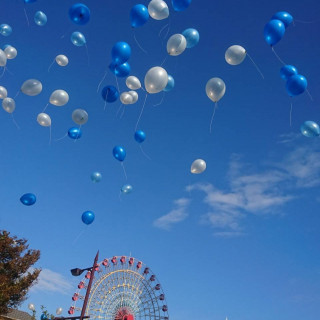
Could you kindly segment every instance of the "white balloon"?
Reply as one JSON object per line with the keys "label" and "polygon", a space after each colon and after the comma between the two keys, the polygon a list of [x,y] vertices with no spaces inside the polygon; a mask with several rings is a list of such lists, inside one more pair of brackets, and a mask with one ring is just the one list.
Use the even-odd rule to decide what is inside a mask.
{"label": "white balloon", "polygon": [[62,313],[63,309],[60,307],[56,309],[56,314],[59,315]]}
{"label": "white balloon", "polygon": [[9,46],[4,49],[5,56],[6,54],[7,59],[14,59],[17,55],[17,51],[14,47],[10,46]]}
{"label": "white balloon", "polygon": [[220,100],[224,95],[226,90],[226,88],[225,84],[223,80],[219,78],[212,78],[207,82],[206,87],[206,93],[209,98],[214,102],[216,102]]}
{"label": "white balloon", "polygon": [[58,106],[62,106],[69,102],[69,96],[67,92],[63,90],[59,89],[60,90],[55,90],[51,95],[49,101],[52,104]]}
{"label": "white balloon", "polygon": [[126,83],[127,87],[132,90],[136,90],[141,88],[141,83],[139,79],[137,77],[133,76],[129,76],[128,78],[127,76]]}
{"label": "white balloon", "polygon": [[238,65],[241,63],[242,63],[246,56],[246,50],[241,46],[237,45],[233,45],[228,48],[225,53],[225,59],[228,64],[233,65]]}
{"label": "white balloon", "polygon": [[168,75],[165,69],[161,67],[153,67],[146,73],[144,81],[145,85],[145,88],[148,93],[157,93],[162,91],[166,86],[168,82]]}
{"label": "white balloon", "polygon": [[81,125],[85,124],[88,120],[88,113],[83,109],[77,109],[73,111],[72,116],[72,120],[77,124]]}
{"label": "white balloon", "polygon": [[199,174],[205,171],[206,169],[206,163],[205,161],[201,159],[198,159],[194,161],[191,166],[191,173],[195,174]]}
{"label": "white balloon", "polygon": [[0,67],[4,67],[5,66],[7,62],[7,58],[5,53],[1,48],[0,50]]}
{"label": "white balloon", "polygon": [[45,113],[41,113],[39,114],[38,114],[37,118],[37,122],[42,126],[46,127],[50,127],[51,125],[51,119],[49,115]]}
{"label": "white balloon", "polygon": [[7,97],[7,91],[5,87],[1,86],[0,87],[0,99],[3,99]]}
{"label": "white balloon", "polygon": [[30,303],[28,305],[29,310],[34,311],[35,309],[35,308],[34,304]]}
{"label": "white balloon", "polygon": [[67,56],[63,55],[57,55],[55,59],[58,65],[63,66],[64,66],[68,65],[69,61]]}
{"label": "white balloon", "polygon": [[133,99],[133,96],[127,92],[123,92],[123,94],[122,92],[120,96],[120,100],[123,104],[127,105],[128,104],[132,104],[133,102],[132,103]]}
{"label": "white balloon", "polygon": [[27,79],[22,85],[20,89],[23,93],[29,96],[35,96],[41,93],[42,89],[42,84],[39,80],[35,79]]}
{"label": "white balloon", "polygon": [[166,19],[169,15],[169,10],[167,5],[166,2],[165,2],[161,0],[153,0],[149,3],[148,8],[149,15],[154,19],[157,20],[161,20]]}
{"label": "white balloon", "polygon": [[174,56],[180,55],[186,49],[187,43],[186,38],[181,34],[174,34],[168,39],[167,46],[167,51],[169,55]]}
{"label": "white balloon", "polygon": [[129,91],[128,94],[130,94],[132,96],[133,100],[131,104],[133,104],[137,102],[138,98],[138,93],[135,91]]}
{"label": "white balloon", "polygon": [[15,103],[14,99],[6,97],[7,98],[4,98],[2,102],[2,106],[5,111],[9,113],[13,113],[13,112],[15,109]]}

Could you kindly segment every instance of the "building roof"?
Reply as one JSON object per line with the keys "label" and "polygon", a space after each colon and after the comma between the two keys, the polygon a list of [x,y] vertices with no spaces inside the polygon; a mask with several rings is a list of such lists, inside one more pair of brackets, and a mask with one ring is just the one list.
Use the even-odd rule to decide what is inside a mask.
{"label": "building roof", "polygon": [[0,315],[0,318],[12,319],[17,320],[32,320],[32,316],[28,313],[23,311],[12,309],[5,315]]}

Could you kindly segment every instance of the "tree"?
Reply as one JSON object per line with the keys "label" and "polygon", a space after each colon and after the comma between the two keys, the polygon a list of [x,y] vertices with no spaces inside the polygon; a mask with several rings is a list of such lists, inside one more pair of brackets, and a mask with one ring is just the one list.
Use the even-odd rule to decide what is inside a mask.
{"label": "tree", "polygon": [[0,314],[6,314],[10,308],[18,307],[26,298],[29,288],[36,283],[38,277],[41,269],[29,269],[32,265],[36,263],[40,257],[40,251],[30,249],[26,239],[19,239],[15,236],[10,236],[10,232],[4,230],[0,230]]}

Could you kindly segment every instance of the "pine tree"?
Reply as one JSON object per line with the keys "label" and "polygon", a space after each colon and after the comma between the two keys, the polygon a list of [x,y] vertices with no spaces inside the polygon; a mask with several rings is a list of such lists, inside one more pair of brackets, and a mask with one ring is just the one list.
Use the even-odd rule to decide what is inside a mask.
{"label": "pine tree", "polygon": [[29,288],[36,283],[38,277],[41,269],[29,269],[32,265],[36,263],[40,257],[40,251],[30,249],[26,239],[19,239],[15,236],[10,236],[10,232],[4,230],[0,230],[0,314],[6,314],[10,308],[14,308],[21,304],[26,299]]}

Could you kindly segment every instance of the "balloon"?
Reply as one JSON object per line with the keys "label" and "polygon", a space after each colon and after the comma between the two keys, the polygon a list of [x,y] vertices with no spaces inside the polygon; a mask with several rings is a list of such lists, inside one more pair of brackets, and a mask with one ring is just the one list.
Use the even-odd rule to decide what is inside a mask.
{"label": "balloon", "polygon": [[76,46],[82,46],[86,44],[86,40],[84,35],[81,33],[76,31],[71,34],[71,38],[70,38],[72,43]]}
{"label": "balloon", "polygon": [[3,99],[7,97],[7,91],[5,87],[1,86],[0,87],[0,99]]}
{"label": "balloon", "polygon": [[180,55],[186,48],[187,44],[186,39],[182,34],[174,34],[168,39],[167,44],[167,51],[169,55],[174,56]]}
{"label": "balloon", "polygon": [[68,130],[68,136],[72,139],[76,140],[81,138],[82,134],[82,130],[81,132],[80,128],[77,127],[73,127]]}
{"label": "balloon", "polygon": [[139,143],[141,143],[145,141],[146,137],[145,131],[144,133],[142,130],[137,130],[134,135],[135,140]]}
{"label": "balloon", "polygon": [[47,315],[43,313],[42,315],[41,313],[40,320],[48,320],[48,316]]}
{"label": "balloon", "polygon": [[160,0],[151,0],[148,6],[148,10],[149,14],[153,19],[157,20],[161,20],[166,19],[169,15],[169,10],[167,5],[164,1]]}
{"label": "balloon", "polygon": [[58,65],[60,66],[64,66],[68,65],[69,61],[67,57],[68,56],[62,55],[57,55],[55,59]]}
{"label": "balloon", "polygon": [[192,28],[189,28],[184,31],[183,32],[182,34],[186,39],[187,44],[186,45],[187,48],[191,48],[198,44],[200,36],[199,37],[199,33],[196,29]]}
{"label": "balloon", "polygon": [[132,192],[133,191],[133,187],[131,185],[127,184],[125,185],[121,188],[121,192],[125,194],[128,194]]}
{"label": "balloon", "polygon": [[46,127],[50,127],[51,125],[51,119],[49,115],[45,113],[39,113],[37,117],[37,122],[42,126]]}
{"label": "balloon", "polygon": [[149,17],[149,15],[147,7],[141,4],[136,4],[138,5],[133,6],[130,12],[130,16],[131,26],[134,27],[138,27],[143,25],[148,21]]}
{"label": "balloon", "polygon": [[233,65],[238,65],[241,63],[242,63],[246,56],[246,50],[241,46],[237,45],[233,45],[228,48],[225,53],[225,59],[228,64]]}
{"label": "balloon", "polygon": [[168,75],[168,81],[166,87],[162,90],[166,92],[167,92],[172,90],[174,86],[175,82],[173,77],[170,75]]}
{"label": "balloon", "polygon": [[10,25],[6,24],[1,24],[0,27],[0,34],[4,36],[8,36],[12,33],[12,29]]}
{"label": "balloon", "polygon": [[13,112],[15,109],[15,103],[14,99],[6,97],[7,98],[4,98],[2,102],[2,106],[5,111],[9,113],[13,113]]}
{"label": "balloon", "polygon": [[168,82],[168,76],[166,70],[161,67],[154,67],[150,69],[149,69],[145,76],[144,82],[146,90],[149,93],[157,93],[163,90],[166,86]]}
{"label": "balloon", "polygon": [[131,68],[128,62],[126,62],[120,65],[116,65],[116,64],[112,62],[109,66],[110,71],[116,75],[116,76],[121,77],[126,77],[130,74]]}
{"label": "balloon", "polygon": [[290,65],[284,65],[280,70],[280,75],[282,79],[287,80],[292,76],[298,74],[298,70],[294,66]]}
{"label": "balloon", "polygon": [[35,23],[39,26],[44,26],[47,22],[47,17],[45,13],[41,11],[37,11],[35,14],[34,19]]}
{"label": "balloon", "polygon": [[34,304],[30,303],[28,305],[28,309],[32,311],[36,310],[35,309],[35,308]]}
{"label": "balloon", "polygon": [[24,0],[24,3],[32,3],[38,1],[36,0]]}
{"label": "balloon", "polygon": [[76,24],[83,25],[87,23],[89,21],[90,17],[90,9],[85,5],[81,3],[77,3],[77,4],[72,5],[69,10],[69,16],[72,22],[73,22]]}
{"label": "balloon", "polygon": [[118,89],[111,85],[108,86],[104,87],[101,94],[102,94],[102,98],[107,102],[114,102],[118,99],[119,95]]}
{"label": "balloon", "polygon": [[102,180],[102,176],[101,173],[97,172],[93,172],[91,175],[91,180],[95,183],[97,183],[101,181]]}
{"label": "balloon", "polygon": [[17,51],[14,47],[10,46],[7,46],[4,50],[5,56],[6,54],[7,59],[14,59],[17,55]]}
{"label": "balloon", "polygon": [[4,67],[5,66],[7,62],[7,58],[5,53],[4,51],[0,49],[0,67]]}
{"label": "balloon", "polygon": [[[27,193],[22,196],[21,196],[20,200],[22,203],[23,204],[27,206],[31,206],[31,205],[35,204],[36,200],[36,196],[34,194],[30,193]],[[30,308],[33,306],[33,308],[34,308],[33,304],[31,307],[29,304],[29,309],[31,310],[35,310]]]}
{"label": "balloon", "polygon": [[201,159],[198,159],[194,161],[191,166],[191,173],[195,174],[199,174],[205,171],[206,169],[206,163],[205,161]]}
{"label": "balloon", "polygon": [[139,79],[137,77],[133,76],[129,76],[126,80],[126,84],[128,88],[132,90],[136,90],[141,88],[141,83]]}
{"label": "balloon", "polygon": [[264,32],[264,36],[265,40],[268,44],[272,46],[279,42],[282,38],[285,32],[285,26],[283,22],[279,20],[275,19],[270,21],[265,25]]}
{"label": "balloon", "polygon": [[128,94],[130,94],[132,96],[132,100],[133,99],[131,104],[133,104],[137,102],[138,100],[138,93],[135,91],[129,91]]}
{"label": "balloon", "polygon": [[82,222],[88,225],[90,224],[94,221],[95,217],[94,213],[91,211],[85,211],[84,213],[83,211],[82,218]]}
{"label": "balloon", "polygon": [[123,92],[122,94],[121,92],[120,99],[121,103],[127,105],[127,104],[131,104],[133,103],[133,99],[132,95],[131,95],[127,92]]}
{"label": "balloon", "polygon": [[59,315],[62,313],[63,309],[60,307],[56,309],[56,314]]}
{"label": "balloon", "polygon": [[55,90],[51,95],[49,101],[52,104],[56,106],[62,106],[69,102],[69,96],[67,92],[63,90],[59,89],[60,90]]}
{"label": "balloon", "polygon": [[30,80],[26,80],[22,85],[20,89],[23,93],[29,96],[35,96],[41,93],[42,89],[42,84],[39,80],[35,79],[28,79]]}
{"label": "balloon", "polygon": [[293,19],[293,18],[288,12],[282,11],[281,12],[277,12],[277,13],[273,15],[271,19],[274,19],[282,21],[286,28],[292,23]]}
{"label": "balloon", "polygon": [[75,109],[72,113],[72,119],[76,124],[81,125],[85,124],[88,120],[88,114],[85,110],[81,109]]}
{"label": "balloon", "polygon": [[216,102],[220,100],[224,95],[226,90],[226,88],[225,84],[223,80],[219,78],[212,78],[207,82],[206,87],[206,93],[209,98],[210,99],[214,102]]}
{"label": "balloon", "polygon": [[320,135],[320,129],[318,124],[313,121],[306,121],[301,125],[300,129],[302,134],[307,137],[316,137]]}
{"label": "balloon", "polygon": [[111,52],[112,60],[116,65],[120,65],[126,62],[129,58],[131,54],[131,49],[129,45],[125,42],[117,42],[113,47]]}
{"label": "balloon", "polygon": [[289,96],[296,96],[302,93],[306,90],[307,86],[307,79],[303,76],[298,74],[292,76],[287,80],[286,87],[287,92]]}
{"label": "balloon", "polygon": [[172,5],[175,11],[182,11],[188,8],[191,2],[191,0],[172,0]]}
{"label": "balloon", "polygon": [[116,159],[120,161],[120,162],[124,161],[125,157],[126,157],[126,153],[125,149],[121,146],[115,146],[113,149],[113,155],[115,158]]}

